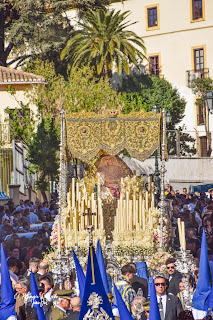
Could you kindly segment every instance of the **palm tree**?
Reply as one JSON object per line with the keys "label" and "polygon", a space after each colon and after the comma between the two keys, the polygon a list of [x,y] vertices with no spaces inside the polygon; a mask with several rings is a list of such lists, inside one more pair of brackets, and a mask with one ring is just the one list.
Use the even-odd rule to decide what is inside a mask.
{"label": "palm tree", "polygon": [[145,50],[144,41],[133,31],[126,30],[126,28],[134,24],[136,22],[130,23],[129,21],[125,21],[130,14],[129,10],[123,13],[119,12],[121,11],[115,12],[115,10],[105,11],[101,9],[99,10],[86,13],[84,21],[78,23],[78,28],[71,33],[71,36],[61,54],[61,58],[67,61],[71,65],[72,70],[85,64],[89,64],[95,67],[97,74],[102,76],[107,79],[111,77],[114,66],[120,75],[124,69],[129,75],[130,69],[129,65],[132,64],[139,69],[139,62],[145,58]]}

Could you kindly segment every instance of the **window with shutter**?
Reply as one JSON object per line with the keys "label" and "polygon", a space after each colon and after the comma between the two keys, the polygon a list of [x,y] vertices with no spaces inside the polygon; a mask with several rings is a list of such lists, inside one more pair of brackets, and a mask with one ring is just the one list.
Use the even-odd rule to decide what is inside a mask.
{"label": "window with shutter", "polygon": [[160,71],[159,64],[159,56],[157,55],[153,56],[150,56],[149,59],[149,74],[154,75],[160,76],[159,75]]}
{"label": "window with shutter", "polygon": [[193,20],[198,20],[203,18],[203,5],[202,0],[192,0],[192,14]]}

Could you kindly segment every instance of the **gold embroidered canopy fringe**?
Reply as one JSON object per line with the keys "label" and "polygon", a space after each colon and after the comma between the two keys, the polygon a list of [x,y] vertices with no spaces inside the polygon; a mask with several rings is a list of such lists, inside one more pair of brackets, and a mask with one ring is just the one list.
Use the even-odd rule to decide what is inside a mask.
{"label": "gold embroidered canopy fringe", "polygon": [[128,151],[131,156],[136,158],[139,160],[144,160],[152,155],[159,145],[160,123],[160,115],[153,112],[147,112],[143,111],[139,112],[132,112],[129,114],[121,114],[117,115],[116,111],[109,110],[110,114],[106,115],[98,114],[90,112],[73,113],[66,116],[67,142],[68,151],[71,156],[87,162],[94,158],[101,149],[112,155],[115,155],[125,149]]}

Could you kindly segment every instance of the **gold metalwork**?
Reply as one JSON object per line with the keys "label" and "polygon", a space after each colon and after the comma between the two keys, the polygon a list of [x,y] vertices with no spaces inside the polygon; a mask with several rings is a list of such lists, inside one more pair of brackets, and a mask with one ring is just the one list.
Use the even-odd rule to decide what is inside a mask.
{"label": "gold metalwork", "polygon": [[142,112],[135,112],[125,115],[121,114],[115,117],[109,117],[109,115],[104,115],[84,112],[78,113],[74,113],[66,116],[67,132],[67,144],[69,153],[74,157],[84,161],[89,161],[96,156],[101,149],[110,154],[115,155],[125,149],[128,151],[131,156],[140,160],[144,160],[153,154],[159,145],[160,121],[160,115],[150,112],[140,111]]}

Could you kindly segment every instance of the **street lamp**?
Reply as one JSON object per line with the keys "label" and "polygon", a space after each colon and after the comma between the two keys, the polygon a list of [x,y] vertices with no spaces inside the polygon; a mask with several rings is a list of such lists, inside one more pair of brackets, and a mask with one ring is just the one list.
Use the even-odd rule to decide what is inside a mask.
{"label": "street lamp", "polygon": [[208,93],[207,91],[205,98],[209,112],[212,114],[213,114],[213,91],[209,91]]}
{"label": "street lamp", "polygon": [[162,111],[162,128],[161,147],[161,167],[160,171],[161,183],[161,190],[160,197],[161,201],[159,202],[160,212],[160,242],[159,251],[163,251],[163,220],[165,213],[165,209],[166,205],[164,187],[164,180],[166,171],[167,171],[165,167],[166,155],[166,121],[168,124],[170,120],[171,122],[171,116],[168,112],[166,115],[166,112],[165,107]]}
{"label": "street lamp", "polygon": [[167,124],[171,123],[172,119],[172,117],[169,111],[166,113],[166,122]]}
{"label": "street lamp", "polygon": [[[154,173],[155,177],[155,181],[157,188],[157,193],[159,196],[160,192],[160,176],[159,178],[160,174],[158,164],[158,152],[156,148],[155,153],[155,175]],[[156,105],[154,105],[152,109],[152,112],[157,113],[155,114],[159,113],[159,111]]]}

